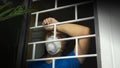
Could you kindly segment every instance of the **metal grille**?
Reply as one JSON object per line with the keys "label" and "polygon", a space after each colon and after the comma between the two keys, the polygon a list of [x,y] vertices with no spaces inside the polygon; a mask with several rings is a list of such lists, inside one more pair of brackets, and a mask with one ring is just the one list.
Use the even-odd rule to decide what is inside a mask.
{"label": "metal grille", "polygon": [[[39,24],[38,25],[39,19],[39,18],[41,15],[42,13],[43,15],[47,13],[49,14],[50,12],[54,12],[54,11],[56,12],[60,10],[69,8],[73,7],[74,8],[73,12],[74,10],[74,19],[70,20],[72,19],[68,20],[70,19],[66,20],[63,20],[60,22],[53,24],[47,25],[50,26],[54,26],[54,39],[49,41],[39,40],[41,41],[30,41],[28,44],[28,46],[32,46],[32,54],[31,52],[32,58],[28,59],[27,58],[27,62],[34,61],[39,61],[48,60],[52,60],[52,68],[55,68],[55,60],[58,59],[74,58],[83,57],[97,57],[97,54],[96,53],[94,54],[78,55],[78,39],[87,38],[89,38],[94,37],[95,39],[96,35],[94,31],[93,31],[93,33],[89,35],[81,36],[66,38],[59,39],[57,40],[55,39],[56,35],[56,25],[68,23],[73,22],[79,22],[77,23],[85,21],[94,20],[94,11],[93,14],[87,15],[79,16],[80,12],[79,14],[79,6],[87,5],[92,3],[94,1],[83,1],[72,4],[70,4],[63,6],[58,6],[58,1],[56,0],[54,2],[54,7],[53,7],[49,9],[42,10],[31,13],[31,16],[34,16],[35,20],[34,18],[34,26],[32,26],[31,25],[30,30],[39,29],[43,28],[45,26],[43,26]],[[64,40],[75,40],[76,51],[75,56],[64,56],[60,57],[46,58],[35,58],[36,50],[37,43],[38,44],[43,44],[49,42],[63,41]],[[93,27],[92,25],[93,29],[94,30],[94,26]],[[83,6],[82,8],[84,8]]]}

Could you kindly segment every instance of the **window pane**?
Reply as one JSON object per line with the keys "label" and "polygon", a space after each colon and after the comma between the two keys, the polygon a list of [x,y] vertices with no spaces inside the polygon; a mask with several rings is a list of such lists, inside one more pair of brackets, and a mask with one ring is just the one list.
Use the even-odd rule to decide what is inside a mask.
{"label": "window pane", "polygon": [[[97,68],[97,62],[96,57],[92,57],[88,58],[74,58],[64,59],[60,59],[56,60],[55,64],[55,68]],[[81,61],[77,60],[79,59],[84,59],[84,62],[83,60],[81,64]]]}
{"label": "window pane", "polygon": [[89,57],[88,59],[87,57],[82,65],[82,68],[99,68],[97,66],[98,62],[97,64],[97,58],[95,57]]}
{"label": "window pane", "polygon": [[27,62],[26,68],[52,68],[52,60],[47,60],[43,61],[31,61]]}
{"label": "window pane", "polygon": [[36,11],[46,10],[52,8],[54,8],[54,4],[56,2],[53,0],[38,0],[33,2],[32,1],[31,8],[34,9]]}
{"label": "window pane", "polygon": [[36,44],[35,57],[35,59],[43,57],[45,53],[45,48],[44,44]]}
{"label": "window pane", "polygon": [[91,0],[58,0],[58,5],[59,7],[62,6],[73,4],[82,2],[89,1]]}
{"label": "window pane", "polygon": [[44,28],[37,28],[33,29],[30,29],[29,36],[29,42],[33,42],[42,41],[45,39],[45,35],[46,31]]}
{"label": "window pane", "polygon": [[[42,44],[38,44],[36,45],[36,50],[35,51],[36,53],[35,53],[35,59],[40,59],[40,58],[53,58],[53,57],[62,57],[62,56],[75,56],[75,53],[74,53],[74,47],[76,46],[74,45],[75,43],[74,43],[74,40],[69,40],[69,41],[61,41],[61,42],[48,42],[48,43],[42,43]],[[55,48],[53,48],[52,50],[49,49],[52,48],[54,45],[56,45]],[[54,44],[53,46],[52,45],[50,45],[50,47],[49,47],[49,44]],[[60,43],[60,46],[59,46],[59,43]],[[48,46],[49,48],[47,48]],[[60,48],[60,49],[57,49]],[[50,52],[50,51],[52,51]],[[58,45],[57,45],[58,44]],[[58,51],[58,52],[57,52]]]}
{"label": "window pane", "polygon": [[91,2],[90,4],[80,5],[78,7],[78,18],[81,18],[94,16],[93,11],[94,13],[93,8],[93,4]]}
{"label": "window pane", "polygon": [[75,18],[74,13],[75,15],[74,8],[75,7],[69,7],[71,8],[60,9],[62,10],[57,10],[49,12],[39,14],[39,18],[37,19],[39,19],[39,23],[38,23],[39,25],[41,21],[42,22],[45,18],[51,17],[55,18],[59,21],[63,21],[72,20]]}

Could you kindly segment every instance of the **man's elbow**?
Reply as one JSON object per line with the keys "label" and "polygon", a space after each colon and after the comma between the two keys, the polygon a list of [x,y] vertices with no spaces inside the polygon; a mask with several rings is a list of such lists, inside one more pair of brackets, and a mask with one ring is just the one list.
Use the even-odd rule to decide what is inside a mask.
{"label": "man's elbow", "polygon": [[89,35],[90,33],[90,28],[89,27],[85,27],[84,31],[84,35]]}

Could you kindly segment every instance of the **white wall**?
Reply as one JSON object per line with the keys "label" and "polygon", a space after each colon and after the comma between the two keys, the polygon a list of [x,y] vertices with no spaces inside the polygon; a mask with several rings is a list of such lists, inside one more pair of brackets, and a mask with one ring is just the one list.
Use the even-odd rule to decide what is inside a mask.
{"label": "white wall", "polygon": [[120,15],[119,11],[120,13],[119,7],[120,9],[118,2],[112,1],[108,0],[110,1],[97,0],[97,5],[98,21],[99,34],[100,44],[100,48],[101,56],[102,68],[120,68],[120,36],[119,38],[120,34]]}

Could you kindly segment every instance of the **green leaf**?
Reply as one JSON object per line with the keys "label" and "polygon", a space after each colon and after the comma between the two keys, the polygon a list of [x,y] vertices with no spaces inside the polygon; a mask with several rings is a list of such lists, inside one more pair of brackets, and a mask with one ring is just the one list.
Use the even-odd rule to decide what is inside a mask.
{"label": "green leaf", "polygon": [[[16,16],[22,15],[26,13],[28,13],[33,11],[35,10],[29,9],[24,9],[24,6],[23,5],[19,5],[13,8],[9,8],[6,10],[1,12],[0,15],[0,21],[2,21],[12,18]],[[0,5],[0,9],[3,9],[11,3],[8,3],[4,5],[1,7]]]}
{"label": "green leaf", "polygon": [[11,4],[13,3],[9,2],[3,5],[0,5],[0,10],[4,9],[6,7]]}
{"label": "green leaf", "polygon": [[9,9],[5,11],[0,13],[0,17],[2,17],[10,13],[14,8],[10,8],[12,9]]}

